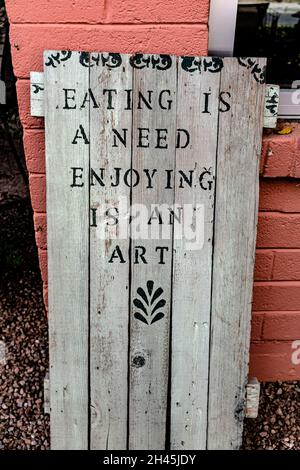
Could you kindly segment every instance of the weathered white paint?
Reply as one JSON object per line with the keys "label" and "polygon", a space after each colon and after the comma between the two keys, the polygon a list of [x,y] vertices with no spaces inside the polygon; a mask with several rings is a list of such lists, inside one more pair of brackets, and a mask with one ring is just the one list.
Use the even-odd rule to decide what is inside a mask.
{"label": "weathered white paint", "polygon": [[[131,279],[130,359],[129,408],[129,449],[165,449],[169,362],[169,346],[172,264],[172,238],[161,240],[152,237],[147,240],[132,240]],[[172,205],[173,201],[173,191],[163,191],[165,179],[164,169],[174,170],[175,166],[174,150],[175,146],[176,104],[176,59],[172,56],[172,66],[167,71],[151,69],[146,71],[139,69],[134,69],[134,98],[133,129],[140,128],[149,128],[151,132],[149,148],[138,148],[137,135],[133,133],[133,146],[132,167],[140,171],[144,168],[157,169],[155,185],[154,189],[148,189],[142,186],[132,187],[132,204],[142,204],[150,210],[151,205],[167,204]],[[146,291],[148,280],[153,282],[153,292],[162,289],[163,291],[157,300],[165,303],[161,309],[156,310],[151,320],[160,312],[164,314],[163,318],[151,324],[145,324],[133,315],[139,311],[133,303],[134,298],[139,298],[137,291],[140,287]],[[154,129],[168,129],[168,148],[162,149],[155,148]],[[148,109],[146,105],[141,105],[143,109],[137,109],[139,90],[147,96],[147,90],[154,90],[153,103],[153,110]],[[156,90],[171,90],[168,99],[172,100],[171,110],[159,108]],[[148,264],[141,262],[135,264],[134,251],[140,245],[145,246]],[[164,252],[164,264],[160,263],[160,253],[156,249],[157,245],[166,248]],[[150,312],[158,302],[154,302],[148,309],[148,323],[150,322]],[[140,358],[145,361],[144,367],[138,367]],[[160,226],[153,220],[151,228],[155,227],[159,230]]]}
{"label": "weathered white paint", "polygon": [[[210,173],[203,178],[203,186],[207,188],[211,181],[211,189],[181,189],[176,185],[174,200],[177,204],[192,204],[199,217],[203,205],[205,223],[203,248],[191,242],[189,247],[186,240],[174,239],[173,280],[172,337],[171,431],[171,447],[178,450],[189,449],[204,449],[206,445],[208,375],[211,296],[211,278],[214,205],[214,178],[216,158],[219,106],[219,92],[220,74],[205,73],[201,76],[199,72],[187,73],[178,67],[177,113],[177,127],[189,129],[191,136],[192,145],[185,149],[176,149],[176,168],[188,171],[194,167],[200,175],[207,169]],[[200,218],[195,231],[199,237],[203,229]],[[205,113],[207,95],[204,94],[209,92],[209,113]]]}
{"label": "weathered white paint", "polygon": [[44,106],[44,72],[30,72],[30,98],[31,112],[31,116],[38,117],[43,117],[45,113]]}
{"label": "weathered white paint", "polygon": [[[231,59],[224,59],[224,68],[221,75],[221,89],[229,89],[232,97],[232,108],[230,113],[220,113],[219,122],[216,179],[216,189],[213,262],[211,330],[208,426],[208,449],[237,449],[241,445],[249,355],[251,308],[258,201],[258,175],[264,107],[264,88],[254,77],[259,78],[259,74],[253,74],[254,68],[245,60],[242,65]],[[257,67],[262,68],[266,59],[256,59]]]}
{"label": "weathered white paint", "polygon": [[[117,206],[119,198],[130,199],[130,188],[121,185],[117,187],[102,187],[97,182],[91,187],[90,200],[91,208],[97,209],[97,227],[90,227],[90,292],[91,312],[90,335],[91,413],[91,449],[126,449],[127,434],[128,394],[128,331],[129,317],[128,313],[129,299],[129,263],[107,263],[117,244],[127,256],[129,248],[129,240],[113,240],[115,226],[108,226],[105,238],[101,238],[100,226],[103,219],[99,213],[105,203]],[[107,96],[103,96],[103,89],[113,89],[120,90],[132,88],[132,69],[128,64],[129,56],[123,55],[124,69],[120,70],[96,67],[90,69],[90,86],[95,98],[100,104],[100,108],[90,108],[90,165],[94,169],[104,168],[107,172],[116,167],[131,168],[131,141],[132,111],[122,111],[126,104],[125,99],[117,99],[113,110],[106,110]],[[117,147],[113,147],[113,135],[110,128],[128,128],[128,140],[126,148],[118,141]]]}
{"label": "weathered white paint", "polygon": [[[49,309],[50,386],[51,402],[51,449],[88,449],[88,410],[89,404],[88,375],[89,299],[89,195],[88,184],[83,188],[71,187],[71,166],[83,167],[87,172],[89,167],[89,145],[72,145],[73,138],[79,123],[89,129],[89,111],[79,109],[74,113],[64,109],[64,101],[63,88],[70,88],[82,91],[89,87],[89,68],[79,67],[75,54],[68,60],[68,67],[57,67],[45,66],[45,119],[47,190],[47,222]],[[52,52],[46,51],[43,58],[46,64]]]}
{"label": "weathered white paint", "polygon": [[[49,51],[45,55],[45,119],[46,126],[50,344],[51,444],[53,449],[163,449],[169,446],[173,449],[236,448],[240,445],[247,373],[257,202],[258,170],[264,109],[263,59],[186,59],[167,56],[148,56],[135,60],[129,55],[90,54]],[[192,251],[185,240],[177,239],[171,225],[171,238],[160,240],[160,229],[148,239],[113,239],[115,225],[110,226],[103,240],[100,234],[101,217],[96,228],[90,210],[101,210],[105,204],[117,202],[122,196],[128,205],[142,203],[147,209],[153,204],[181,205],[192,203],[200,215],[203,208],[205,224],[203,245]],[[145,178],[131,188],[123,182],[117,186],[90,180],[89,171],[112,173],[116,169],[136,171]],[[186,148],[176,148],[177,129],[188,129],[191,141]],[[195,171],[193,184],[180,186],[180,171]],[[139,145],[137,128],[149,129],[149,147]],[[170,106],[159,107],[159,93],[169,89]],[[156,129],[168,129],[167,137],[158,148]],[[86,138],[71,144],[80,124],[85,130]],[[127,128],[126,147],[113,136],[112,129],[117,129],[123,137]],[[125,259],[108,263],[118,245]],[[72,167],[79,167],[82,175],[72,187]],[[151,106],[139,100],[139,91],[149,98],[148,91],[152,89]],[[211,184],[211,189],[200,187],[199,176],[204,170],[209,172],[202,184]],[[152,188],[143,172],[156,170]],[[68,101],[71,109],[67,109],[63,88],[72,88]],[[112,95],[113,105],[108,106],[108,96],[104,89],[116,90]],[[123,90],[132,90],[133,106],[128,106],[128,95]],[[166,248],[163,263],[157,246]],[[166,169],[171,177],[166,189]],[[93,92],[93,98],[87,94],[88,88]],[[121,216],[128,221],[128,213]],[[150,227],[155,227],[155,216]]]}

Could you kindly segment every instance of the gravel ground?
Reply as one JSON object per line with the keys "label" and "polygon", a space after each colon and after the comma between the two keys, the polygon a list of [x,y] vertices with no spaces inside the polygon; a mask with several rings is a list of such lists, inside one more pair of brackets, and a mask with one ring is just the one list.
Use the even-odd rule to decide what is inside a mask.
{"label": "gravel ground", "polygon": [[2,345],[0,363],[0,449],[49,449],[49,417],[43,414],[43,380],[48,367],[47,323],[42,298],[42,287],[34,239],[31,208],[28,201],[0,205],[0,340]]}
{"label": "gravel ground", "polygon": [[[31,209],[28,200],[0,205],[0,340],[6,344],[6,365],[0,350],[0,449],[49,449],[49,417],[43,413],[43,380],[48,367],[47,322],[42,299],[42,288],[33,231]],[[262,385],[260,409],[258,418],[245,420],[244,449],[251,450],[257,449],[300,450],[300,382]]]}
{"label": "gravel ground", "polygon": [[251,450],[300,450],[300,381],[296,382],[282,382],[262,384],[258,419],[245,419],[244,438],[244,449]]}

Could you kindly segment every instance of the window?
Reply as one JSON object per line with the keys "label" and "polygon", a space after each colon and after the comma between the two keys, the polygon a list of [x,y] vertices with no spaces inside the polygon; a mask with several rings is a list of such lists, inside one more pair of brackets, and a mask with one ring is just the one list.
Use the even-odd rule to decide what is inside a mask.
{"label": "window", "polygon": [[264,56],[268,58],[267,77],[267,84],[279,84],[281,88],[279,108],[279,117],[300,118],[300,92],[295,92],[295,88],[300,87],[300,0],[271,1],[259,0],[211,0],[209,44],[209,51],[210,55],[233,56]]}

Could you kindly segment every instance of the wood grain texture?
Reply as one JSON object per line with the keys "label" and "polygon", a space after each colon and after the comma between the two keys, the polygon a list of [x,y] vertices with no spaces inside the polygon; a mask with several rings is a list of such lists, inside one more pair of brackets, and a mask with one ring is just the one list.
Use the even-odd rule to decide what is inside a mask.
{"label": "wood grain texture", "polygon": [[[247,376],[258,191],[258,171],[264,111],[263,59],[210,59],[94,53],[46,51],[45,56],[45,103],[49,293],[50,391],[51,409],[51,449],[177,449],[238,449],[241,443]],[[104,211],[120,204],[125,204],[125,212],[119,215],[119,226],[109,223],[114,219]],[[186,146],[177,145],[178,129],[189,131],[190,141]],[[120,182],[113,184],[118,168],[120,173]],[[127,230],[129,219],[131,240],[121,229]],[[178,225],[175,218],[182,215],[184,224]],[[198,242],[186,239],[196,234]],[[194,220],[187,220],[194,208]]]}
{"label": "wood grain texture", "polygon": [[[241,446],[245,401],[245,392],[247,381],[249,352],[252,290],[258,203],[258,171],[263,123],[265,86],[256,80],[252,70],[242,65],[235,59],[224,59],[224,68],[221,73],[221,89],[230,91],[232,99],[231,113],[220,113],[219,122],[216,180],[216,192],[215,211],[211,332],[208,431],[208,449],[237,449]],[[255,59],[259,67],[265,64],[265,59]]]}
{"label": "wood grain texture", "polygon": [[[89,194],[88,183],[81,187],[71,187],[72,177],[71,166],[83,168],[88,174],[89,164],[89,146],[81,143],[76,145],[72,144],[79,123],[87,129],[89,128],[89,109],[64,110],[64,99],[63,88],[76,89],[80,93],[89,87],[89,69],[80,66],[74,53],[65,66],[56,68],[45,65],[45,81],[47,85],[45,93],[46,166],[47,178],[47,223],[48,245],[49,320],[50,378],[51,422],[51,449],[88,449],[88,405],[89,395],[88,391],[89,283]],[[44,57],[46,63],[51,52],[46,50]]]}
{"label": "wood grain texture", "polygon": [[[104,188],[94,179],[94,183],[91,187],[91,208],[96,210],[96,219],[97,227],[91,227],[90,250],[90,280],[91,322],[90,326],[91,380],[91,449],[125,449],[127,444],[128,376],[129,269],[128,255],[129,247],[129,238],[117,239],[117,225],[106,225],[105,233],[101,233],[101,225],[105,224],[104,206],[118,208],[122,197],[129,205],[130,197],[130,188],[121,183],[118,187],[111,187],[108,183]],[[90,87],[100,108],[92,108],[90,118],[91,156],[91,168],[98,173],[101,167],[107,174],[112,174],[115,167],[126,169],[131,168],[131,142],[132,110],[123,111],[126,106],[126,96],[121,91],[132,88],[132,68],[128,65],[129,56],[122,55],[123,67],[119,69],[96,67],[90,69]],[[127,259],[127,263],[120,263],[118,259],[112,263],[108,263],[117,245]],[[123,129],[127,129],[127,137],[126,148],[118,139],[115,147],[112,129],[116,129],[123,137]],[[108,109],[108,93],[102,93],[106,89],[117,90],[118,95],[114,96],[114,109]],[[108,222],[112,223],[111,219],[107,218]],[[123,223],[125,218],[120,216]]]}
{"label": "wood grain texture", "polygon": [[[182,169],[187,175],[190,169],[194,169],[192,189],[185,182],[185,189],[180,188],[179,180],[175,187],[175,203],[185,208],[185,229],[194,225],[194,236],[199,237],[199,241],[187,241],[192,234],[184,233],[185,238],[174,239],[172,333],[172,373],[171,396],[171,448],[179,450],[188,449],[204,449],[206,445],[208,376],[209,356],[209,336],[210,326],[212,247],[214,207],[214,176],[216,160],[220,74],[200,73],[187,73],[178,67],[177,113],[177,127],[189,129],[191,142],[187,148],[176,150],[176,173]],[[194,210],[194,218],[189,222],[188,216],[191,206]],[[203,174],[203,187],[196,183]],[[209,108],[205,105],[209,97]],[[204,221],[200,216],[203,209]]]}
{"label": "wood grain texture", "polygon": [[[131,317],[130,340],[130,373],[129,396],[129,449],[165,449],[168,385],[169,363],[169,344],[172,266],[172,237],[160,241],[158,232],[157,239],[152,235],[150,239],[132,240],[131,275]],[[165,184],[165,170],[174,170],[175,162],[174,156],[176,115],[176,59],[172,56],[172,67],[167,70],[150,69],[145,71],[141,69],[134,69],[134,104],[133,129],[142,128],[150,128],[149,148],[138,148],[137,133],[133,133],[133,146],[132,167],[140,171],[144,168],[157,170],[155,181],[152,189],[140,185],[132,188],[132,204],[143,204],[150,214],[151,205],[167,204],[172,206],[174,190],[162,190]],[[140,287],[146,291],[148,280],[153,282],[153,292],[158,289],[163,290],[160,300],[165,301],[165,305],[155,313],[163,313],[165,317],[149,325],[154,316],[149,315],[156,304],[150,304],[148,310],[148,325],[134,317],[139,311],[133,303],[135,298],[140,299],[136,292]],[[160,149],[155,148],[155,129],[168,129],[168,148]],[[138,109],[139,90],[148,97],[147,90],[153,90],[153,110],[148,109],[143,103],[142,109]],[[158,104],[158,90],[170,90],[171,109],[161,109]],[[135,255],[137,247],[142,245],[146,249],[147,263],[135,263]],[[159,264],[160,254],[156,249],[157,245],[166,248],[164,252],[165,262]],[[148,228],[159,227],[155,221]],[[147,215],[144,219],[147,227]],[[139,367],[141,360],[145,364]]]}

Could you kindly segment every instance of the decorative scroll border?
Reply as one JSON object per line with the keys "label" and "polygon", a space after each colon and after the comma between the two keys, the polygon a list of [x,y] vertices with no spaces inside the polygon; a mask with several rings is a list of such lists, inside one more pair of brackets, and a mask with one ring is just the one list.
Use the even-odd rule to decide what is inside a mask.
{"label": "decorative scroll border", "polygon": [[[219,73],[224,66],[222,59],[215,57],[211,58],[191,56],[181,56],[179,58],[181,68],[185,71],[191,73],[197,72],[202,73],[208,72],[213,73]],[[172,65],[172,56],[165,54],[145,54],[137,53],[129,57],[129,64],[136,69],[156,69],[162,71],[170,69]],[[100,53],[78,52],[77,51],[79,63],[84,67],[104,66],[110,69],[119,68],[122,64],[122,58],[120,53]],[[73,56],[74,52],[62,50],[54,53],[50,53],[46,59],[45,66],[56,68],[68,61]]]}
{"label": "decorative scroll border", "polygon": [[247,57],[239,57],[241,58],[237,58],[239,64],[244,67],[250,70],[254,78],[258,83],[262,84],[266,83],[266,66],[260,66],[258,62],[255,59]]}
{"label": "decorative scroll border", "polygon": [[[119,68],[122,64],[122,56],[118,53],[105,53],[73,52],[63,50],[49,54],[45,62],[45,66],[56,68],[70,59],[73,54],[78,54],[79,63],[84,67],[90,68],[96,66],[101,66],[110,69]],[[189,73],[220,73],[224,66],[223,58],[214,57],[180,56],[179,61],[181,69]],[[129,64],[136,69],[154,69],[162,71],[170,69],[172,65],[172,56],[164,54],[145,54],[137,53],[129,57]],[[249,70],[256,81],[261,84],[265,83],[266,75],[266,66],[260,66],[258,62],[252,58],[246,57],[237,58],[239,64]]]}

